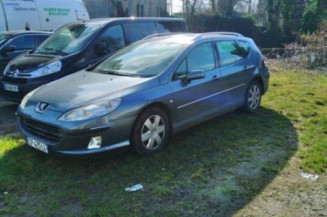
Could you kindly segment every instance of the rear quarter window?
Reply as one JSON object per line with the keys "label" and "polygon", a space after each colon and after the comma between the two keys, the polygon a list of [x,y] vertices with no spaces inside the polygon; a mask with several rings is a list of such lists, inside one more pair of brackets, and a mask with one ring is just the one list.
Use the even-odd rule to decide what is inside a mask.
{"label": "rear quarter window", "polygon": [[246,41],[237,41],[238,46],[243,50],[245,56],[247,56],[249,54],[250,50],[250,43],[249,43]]}
{"label": "rear quarter window", "polygon": [[243,49],[239,47],[237,43],[234,41],[217,41],[216,44],[218,49],[220,62],[221,66],[223,66],[235,63],[239,61],[240,60],[245,58],[245,55]]}

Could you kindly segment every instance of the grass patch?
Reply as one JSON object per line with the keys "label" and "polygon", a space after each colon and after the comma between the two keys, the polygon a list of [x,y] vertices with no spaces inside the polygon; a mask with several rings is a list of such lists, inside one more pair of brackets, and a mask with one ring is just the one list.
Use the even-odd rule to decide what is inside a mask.
{"label": "grass patch", "polygon": [[[0,216],[229,216],[235,213],[249,202],[288,165],[289,160],[293,155],[300,159],[299,167],[308,172],[323,173],[327,167],[327,118],[326,99],[327,76],[305,71],[288,71],[279,69],[272,72],[270,91],[263,97],[262,107],[258,113],[250,115],[239,112],[231,113],[204,123],[173,136],[167,149],[151,157],[140,157],[128,151],[122,154],[116,152],[89,158],[76,158],[48,157],[24,145],[24,140],[16,137],[0,137]],[[130,193],[124,191],[125,187],[140,183],[145,187],[141,191]]]}

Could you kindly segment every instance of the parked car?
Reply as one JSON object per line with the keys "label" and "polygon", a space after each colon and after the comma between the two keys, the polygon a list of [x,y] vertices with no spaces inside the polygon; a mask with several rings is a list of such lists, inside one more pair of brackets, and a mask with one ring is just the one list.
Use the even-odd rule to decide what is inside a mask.
{"label": "parked car", "polygon": [[64,25],[74,21],[83,20],[89,20],[89,15],[82,0],[36,0],[0,0],[0,31],[27,30],[33,30],[54,31]]}
{"label": "parked car", "polygon": [[10,61],[14,58],[35,48],[38,46],[46,39],[52,34],[48,32],[25,31],[14,31],[10,32],[0,32],[0,79],[2,75],[5,68],[9,62]]}
{"label": "parked car", "polygon": [[184,20],[179,18],[111,18],[109,19],[103,19],[77,22],[64,26],[55,33],[36,49],[29,53],[11,61],[6,69],[0,86],[5,99],[19,102],[27,93],[40,86],[85,68],[93,64],[116,51],[151,34],[166,32],[186,32],[187,28]]}
{"label": "parked car", "polygon": [[163,148],[170,133],[178,131],[213,117],[241,107],[250,113],[258,111],[261,97],[268,89],[269,77],[269,72],[264,63],[263,57],[253,40],[239,35],[212,33],[206,34],[184,34],[151,38],[137,42],[119,51],[102,62],[92,67],[43,86],[29,93],[22,101],[18,109],[17,114],[20,129],[26,138],[27,144],[46,153],[50,152],[71,155],[80,155],[100,152],[122,147],[132,145],[137,152],[143,154],[151,154]]}

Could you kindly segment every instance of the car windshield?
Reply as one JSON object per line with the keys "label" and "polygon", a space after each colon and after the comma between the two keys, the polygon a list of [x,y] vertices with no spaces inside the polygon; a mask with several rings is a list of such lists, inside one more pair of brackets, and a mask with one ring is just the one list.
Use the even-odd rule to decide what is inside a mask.
{"label": "car windshield", "polygon": [[0,33],[0,44],[9,38],[10,38],[10,34],[4,34]]}
{"label": "car windshield", "polygon": [[66,26],[61,29],[51,36],[34,51],[35,54],[50,54],[67,55],[72,54],[78,52],[83,49],[85,45],[89,42],[89,39],[96,35],[98,31],[102,28],[102,25],[95,24],[89,23],[84,23],[82,24],[74,24]]}
{"label": "car windshield", "polygon": [[157,75],[161,73],[164,69],[170,65],[170,64],[181,51],[186,47],[186,43],[175,41],[170,38],[165,39],[167,40],[148,40],[137,42],[119,51],[115,54],[96,67],[93,71],[98,73],[113,74],[125,76],[150,77]]}

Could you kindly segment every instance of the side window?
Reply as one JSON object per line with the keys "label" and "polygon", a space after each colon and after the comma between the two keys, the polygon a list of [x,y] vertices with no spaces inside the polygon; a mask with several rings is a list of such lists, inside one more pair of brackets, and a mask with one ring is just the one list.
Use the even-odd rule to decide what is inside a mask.
{"label": "side window", "polygon": [[215,60],[213,51],[211,43],[204,43],[195,48],[188,56],[187,58],[188,66],[188,72],[194,71],[195,70],[200,70],[207,71],[215,68]]}
{"label": "side window", "polygon": [[157,30],[154,22],[133,22],[125,24],[128,35],[129,38],[131,43],[140,40],[149,35],[157,33]]}
{"label": "side window", "polygon": [[19,36],[10,41],[6,46],[15,46],[16,48],[16,50],[26,50],[33,49],[34,47],[34,43],[33,36],[29,35],[25,35],[23,36]]}
{"label": "side window", "polygon": [[243,50],[245,58],[249,53],[250,51],[250,44],[248,42],[244,41],[237,41],[237,43],[242,50]]}
{"label": "side window", "polygon": [[157,21],[157,26],[158,32],[162,33],[169,32],[186,32],[185,24],[183,22],[177,21],[159,21],[158,23]]}
{"label": "side window", "polygon": [[32,36],[34,37],[35,47],[38,47],[42,42],[46,40],[49,36],[45,35],[34,35],[36,36]]}
{"label": "side window", "polygon": [[187,62],[185,58],[184,61],[183,61],[175,72],[174,77],[173,79],[176,80],[180,79],[185,77],[187,73]]}
{"label": "side window", "polygon": [[215,61],[214,54],[211,43],[204,43],[193,49],[180,65],[174,74],[174,80],[180,79],[184,77],[190,72],[197,70],[207,71],[215,68]]}
{"label": "side window", "polygon": [[112,27],[107,30],[101,35],[99,43],[103,43],[106,45],[106,49],[108,53],[114,52],[115,51],[124,47],[125,45],[122,27],[119,25]]}
{"label": "side window", "polygon": [[233,41],[218,41],[220,42],[216,42],[218,49],[220,58],[221,66],[223,66],[234,63],[244,58],[244,53],[242,49]]}

